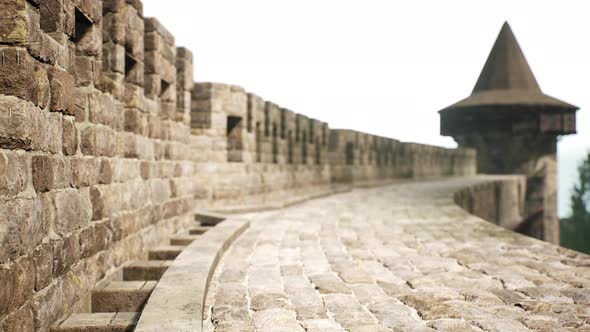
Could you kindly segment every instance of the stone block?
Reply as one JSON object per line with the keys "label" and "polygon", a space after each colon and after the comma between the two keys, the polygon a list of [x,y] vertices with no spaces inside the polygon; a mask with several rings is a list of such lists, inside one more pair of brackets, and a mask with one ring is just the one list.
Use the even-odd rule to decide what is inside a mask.
{"label": "stone block", "polygon": [[70,163],[72,172],[72,183],[74,187],[79,188],[91,186],[98,183],[98,180],[100,172],[100,160],[90,157],[80,157],[78,158],[71,159]]}
{"label": "stone block", "polygon": [[53,328],[51,332],[80,332],[84,331],[103,332],[112,331],[109,326],[116,315],[116,313],[113,312],[109,313],[92,313],[72,314],[63,322],[58,326]]}
{"label": "stone block", "polygon": [[133,83],[128,83],[127,80],[124,84],[123,93],[123,100],[125,104],[125,107],[130,108],[134,108],[138,109],[143,110],[144,108],[143,88]]}
{"label": "stone block", "polygon": [[[33,150],[40,151],[56,150],[57,145],[61,144],[61,124],[59,116],[52,118],[51,115],[40,110],[31,104],[14,97],[4,97],[0,99],[0,107],[3,111],[0,114],[0,148],[13,149]],[[51,136],[59,133],[59,137]],[[59,129],[55,127],[59,125]]]}
{"label": "stone block", "polygon": [[108,71],[115,72],[123,74],[125,73],[125,50],[123,45],[116,44],[111,42],[103,45],[103,70]]}
{"label": "stone block", "polygon": [[62,32],[63,30],[65,18],[64,4],[62,0],[48,0],[40,2],[39,10],[40,14],[40,26],[42,30],[48,33],[55,32]]}
{"label": "stone block", "polygon": [[[175,102],[176,100],[176,91],[175,84],[173,83],[168,83],[171,82],[175,82],[173,81],[167,81],[165,82],[166,86],[164,87],[163,85],[160,95],[160,99],[163,101],[171,102]],[[172,120],[173,118],[172,111],[169,112],[169,115]]]}
{"label": "stone block", "polygon": [[111,96],[98,92],[89,95],[89,118],[91,122],[98,124],[103,124],[117,130],[123,129],[125,119],[124,118],[124,111],[122,103],[118,102]]}
{"label": "stone block", "polygon": [[159,280],[164,273],[172,263],[172,261],[137,261],[123,268],[123,279],[126,281],[152,280],[156,281]]}
{"label": "stone block", "polygon": [[126,1],[124,0],[106,0],[104,1],[103,2],[103,12],[108,13],[115,13],[120,11],[125,7]]}
{"label": "stone block", "polygon": [[75,118],[71,117],[64,117],[62,123],[62,128],[63,154],[68,156],[75,155],[77,151],[78,143],[78,139],[77,130],[75,124]]}
{"label": "stone block", "polygon": [[122,133],[119,137],[117,144],[117,155],[127,158],[140,158],[140,150],[138,146],[138,142],[139,138],[137,135],[130,133]]}
{"label": "stone block", "polygon": [[125,23],[124,16],[120,13],[108,13],[103,16],[102,24],[103,26],[103,43],[107,44],[112,43],[119,45],[124,45],[125,41]]}
{"label": "stone block", "polygon": [[94,289],[92,293],[92,312],[140,312],[150,295],[156,285],[156,281],[114,281],[105,286]]}
{"label": "stone block", "polygon": [[72,233],[71,235],[65,236],[62,239],[51,241],[53,257],[53,277],[57,278],[63,275],[75,262],[79,261],[81,255],[79,237],[77,233]]}
{"label": "stone block", "polygon": [[114,173],[113,178],[113,182],[126,182],[140,178],[140,174],[139,161],[132,159],[113,159],[111,161]]}
{"label": "stone block", "polygon": [[196,212],[194,217],[195,221],[199,222],[202,226],[208,226],[212,227],[218,224],[227,218],[221,214],[217,214],[209,212]]}
{"label": "stone block", "polygon": [[175,246],[187,246],[191,244],[195,240],[199,239],[199,235],[186,235],[184,236],[176,236],[171,238],[170,241],[170,245]]}
{"label": "stone block", "polygon": [[148,137],[153,139],[157,139],[161,138],[162,129],[162,121],[159,117],[154,115],[150,115],[148,118]]}
{"label": "stone block", "polygon": [[40,200],[29,198],[17,198],[9,200],[0,200],[0,216],[4,217],[0,226],[0,262],[5,262],[9,259],[14,259],[23,254],[32,251],[41,241],[47,234],[48,228],[48,224],[44,222]]}
{"label": "stone block", "polygon": [[149,193],[148,184],[140,180],[130,181],[124,184],[124,196],[126,201],[125,208],[127,210],[136,210],[144,207],[149,204]]}
{"label": "stone block", "polygon": [[139,135],[146,136],[148,132],[148,123],[146,114],[135,109],[125,109],[125,130]]}
{"label": "stone block", "polygon": [[87,121],[88,117],[87,111],[88,107],[88,96],[90,92],[90,88],[82,87],[76,87],[72,93],[72,103],[73,111],[76,122],[81,123]]}
{"label": "stone block", "polygon": [[156,51],[160,50],[163,46],[164,43],[162,37],[156,32],[146,32],[145,35],[144,41],[145,45],[145,51]]}
{"label": "stone block", "polygon": [[116,147],[116,137],[112,134],[114,134],[110,128],[102,126],[92,126],[83,130],[81,134],[81,149],[83,154],[97,156],[106,156],[111,157],[115,155]]}
{"label": "stone block", "polygon": [[145,93],[146,97],[155,100],[159,97],[161,88],[161,79],[160,75],[154,74],[149,74],[144,76],[144,83]]}
{"label": "stone block", "polygon": [[[63,136],[63,116],[61,113],[53,112],[48,113],[49,118],[46,127],[46,138],[45,136],[46,141],[42,143],[48,144],[46,150],[54,154],[59,154],[63,148],[63,144],[62,140]],[[39,115],[43,116],[46,114],[42,113]]]}
{"label": "stone block", "polygon": [[95,252],[102,251],[108,249],[113,242],[113,236],[114,238],[112,227],[110,221],[101,221],[93,224],[94,232],[94,238],[93,240]]}
{"label": "stone block", "polygon": [[149,52],[146,52],[145,57],[145,71],[146,75],[149,74],[157,74],[162,75],[162,70],[164,65],[164,60],[160,53],[153,51]]}
{"label": "stone block", "polygon": [[318,289],[321,294],[329,294],[338,293],[347,294],[351,294],[349,287],[336,276],[332,274],[318,274],[316,275],[311,275],[310,277],[311,281],[315,284],[316,289]]}
{"label": "stone block", "polygon": [[158,165],[156,162],[146,161],[142,161],[140,165],[140,172],[142,179],[146,180],[157,176],[158,172]]}
{"label": "stone block", "polygon": [[192,235],[201,235],[205,233],[213,227],[207,226],[198,226],[190,229],[189,230],[189,234]]}
{"label": "stone block", "polygon": [[93,208],[90,198],[89,189],[75,190],[77,189],[68,189],[61,191],[55,193],[55,231],[59,236],[81,228],[87,227],[91,220]]}
{"label": "stone block", "polygon": [[177,112],[186,113],[190,113],[191,101],[191,96],[190,92],[182,90],[182,92],[180,88],[181,87],[177,87],[178,90],[177,95]]}
{"label": "stone block", "polygon": [[143,5],[141,0],[126,0],[126,2],[128,5],[133,7],[137,12],[139,16],[143,17]]}
{"label": "stone block", "polygon": [[64,32],[70,39],[74,39],[75,35],[75,8],[73,0],[63,0],[64,19],[64,23],[63,28]]}
{"label": "stone block", "polygon": [[103,72],[101,75],[101,80],[98,86],[103,91],[111,94],[116,100],[121,100],[123,96],[123,85],[122,83],[124,78],[124,74],[119,73],[115,73]]}
{"label": "stone block", "polygon": [[174,36],[155,18],[146,18],[145,23],[145,32],[156,32],[162,36],[164,42],[168,45],[173,45],[174,43]]}
{"label": "stone block", "polygon": [[94,231],[94,227],[91,226],[84,228],[79,232],[80,254],[81,259],[87,258],[91,256],[97,252],[94,241],[95,237]]}
{"label": "stone block", "polygon": [[52,328],[51,332],[122,332],[133,331],[139,317],[139,313],[129,312],[121,312],[117,313],[94,313],[72,314],[63,322],[59,326]]}
{"label": "stone block", "polygon": [[97,24],[89,24],[82,33],[81,35],[76,36],[76,45],[75,47],[77,55],[81,55],[93,57],[100,57],[102,50],[102,32],[101,25]]}
{"label": "stone block", "polygon": [[148,259],[151,260],[159,261],[174,260],[182,251],[186,247],[175,245],[171,245],[169,246],[163,246],[152,249],[148,251]]}
{"label": "stone block", "polygon": [[109,184],[113,182],[114,180],[114,164],[113,166],[114,161],[109,159],[104,159],[100,160],[100,166],[98,182],[101,184]]}
{"label": "stone block", "polygon": [[70,70],[75,78],[76,86],[87,86],[96,81],[95,80],[96,68],[95,69],[96,60],[92,57],[85,56],[81,55],[75,55]]}
{"label": "stone block", "polygon": [[428,320],[432,320],[444,318],[461,318],[461,316],[452,306],[434,298],[429,296],[405,295],[400,298],[400,302],[401,301],[408,306],[415,308],[423,319]]}
{"label": "stone block", "polygon": [[150,181],[150,188],[151,200],[153,204],[160,204],[169,199],[170,199],[171,195],[169,181],[160,179],[155,179]]}
{"label": "stone block", "polygon": [[0,49],[0,94],[15,96],[21,99],[31,101],[36,104],[39,101],[34,98],[34,88],[37,82],[36,78],[34,74],[35,70],[35,65],[34,61],[29,55],[25,48],[17,47],[10,47],[2,46]]}
{"label": "stone block", "polygon": [[195,192],[195,183],[192,179],[188,178],[178,178],[170,180],[171,184],[171,189],[172,197],[175,198],[191,195]]}
{"label": "stone block", "polygon": [[253,311],[260,311],[272,309],[284,309],[291,310],[294,308],[285,294],[275,293],[262,293],[256,295],[252,297],[250,306]]}
{"label": "stone block", "polygon": [[156,158],[156,151],[155,147],[157,143],[152,140],[150,140],[142,136],[138,136],[138,140],[139,158],[141,159],[148,160],[152,160]]}
{"label": "stone block", "polygon": [[161,205],[160,209],[162,216],[161,214],[162,219],[166,219],[181,215],[188,212],[191,209],[192,199],[176,199],[167,202]]}
{"label": "stone block", "polygon": [[51,93],[51,101],[50,108],[55,111],[61,111],[73,115],[72,111],[72,92],[74,88],[74,79],[72,75],[65,70],[55,67],[51,67],[48,71]]}
{"label": "stone block", "polygon": [[69,162],[66,162],[63,158],[49,155],[37,155],[32,157],[32,164],[33,186],[37,192],[44,192],[56,189],[60,189],[70,185],[71,181],[71,171]]}
{"label": "stone block", "polygon": [[140,87],[144,87],[144,63],[140,61],[136,61],[136,63],[131,67],[126,68],[125,75],[125,81],[131,83]]}
{"label": "stone block", "polygon": [[163,66],[160,71],[161,73],[162,79],[170,84],[171,88],[175,90],[176,76],[176,69],[174,61],[170,62],[169,62],[165,60],[161,62],[162,66]]}
{"label": "stone block", "polygon": [[75,0],[75,3],[78,9],[90,20],[95,23],[101,20],[103,9],[103,5],[101,0]]}
{"label": "stone block", "polygon": [[34,75],[32,79],[32,83],[30,87],[31,101],[41,108],[45,108],[49,105],[51,93],[51,87],[48,75],[48,68],[46,65],[39,63],[35,63],[34,70]]}
{"label": "stone block", "polygon": [[16,260],[12,266],[14,277],[11,287],[14,289],[13,292],[11,304],[11,310],[16,310],[28,301],[32,297],[34,288],[34,265],[31,256],[25,256]]}
{"label": "stone block", "polygon": [[177,75],[177,81],[176,81],[179,90],[190,92],[193,86],[193,55],[191,51],[182,47],[180,47],[176,49],[177,51],[176,63]]}
{"label": "stone block", "polygon": [[44,243],[39,246],[34,250],[33,255],[34,273],[34,277],[35,283],[34,288],[37,292],[43,289],[49,285],[52,281],[53,269],[53,257],[52,246],[48,243]]}
{"label": "stone block", "polygon": [[115,204],[119,198],[118,191],[116,191],[116,187],[99,185],[101,186],[93,186],[90,191],[91,198],[93,209],[92,220],[99,220],[110,217],[112,213]]}
{"label": "stone block", "polygon": [[0,0],[0,42],[4,44],[17,44],[24,45],[27,41],[27,36],[28,24],[26,12],[26,0]]}
{"label": "stone block", "polygon": [[32,300],[32,306],[35,329],[37,331],[48,331],[50,327],[64,312],[62,288],[62,282],[58,280],[58,282],[35,294]]}
{"label": "stone block", "polygon": [[13,196],[25,190],[28,184],[29,175],[29,171],[31,168],[31,163],[29,158],[25,153],[18,151],[4,150],[0,150],[0,196]]}
{"label": "stone block", "polygon": [[126,10],[126,18],[127,18],[125,34],[126,34],[126,39],[125,41],[127,52],[135,58],[141,61],[144,57],[144,21],[135,8],[127,7]]}

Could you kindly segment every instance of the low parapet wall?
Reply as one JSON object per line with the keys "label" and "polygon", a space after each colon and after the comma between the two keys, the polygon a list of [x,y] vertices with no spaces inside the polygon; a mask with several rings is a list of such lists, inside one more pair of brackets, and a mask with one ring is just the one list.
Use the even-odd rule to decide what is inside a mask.
{"label": "low parapet wall", "polygon": [[235,86],[205,83],[193,85],[192,52],[175,44],[174,36],[155,19],[144,17],[140,0],[58,0],[52,1],[0,0],[0,194],[0,327],[20,321],[27,330],[46,331],[59,317],[74,312],[89,310],[91,287],[130,260],[146,258],[146,248],[163,243],[164,239],[192,222],[194,207],[233,204],[247,200],[255,202],[282,194],[312,195],[329,191],[333,184],[350,184],[401,177],[444,176],[471,174],[475,172],[475,157],[473,151],[445,149],[401,143],[393,140],[351,131],[330,130],[327,124],[289,111]]}
{"label": "low parapet wall", "polygon": [[526,178],[523,176],[479,176],[480,182],[471,185],[458,191],[454,195],[455,203],[470,213],[495,224],[514,231],[518,230],[524,220],[524,211],[526,187]]}
{"label": "low parapet wall", "polygon": [[466,176],[476,174],[475,151],[467,149],[450,149],[420,144],[401,142],[397,140],[350,130],[330,129],[327,123],[312,119],[267,101],[237,86],[215,83],[195,83],[192,95],[192,130],[193,151],[200,166],[201,179],[207,188],[200,199],[209,202],[238,203],[245,197],[259,196],[264,199],[269,194],[296,191],[300,192],[324,190],[334,184],[350,185],[377,182],[390,179],[409,178],[426,178],[450,176]]}

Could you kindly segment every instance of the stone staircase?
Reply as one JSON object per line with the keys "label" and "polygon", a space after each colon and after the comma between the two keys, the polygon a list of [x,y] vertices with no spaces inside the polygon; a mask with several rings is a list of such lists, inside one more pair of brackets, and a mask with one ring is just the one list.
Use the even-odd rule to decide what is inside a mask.
{"label": "stone staircase", "polygon": [[114,280],[100,283],[92,290],[92,313],[74,313],[52,328],[51,332],[126,332],[134,330],[142,310],[158,281],[182,250],[223,219],[218,220],[209,216],[195,215],[196,222],[195,226],[184,232],[170,238],[170,245],[157,247],[148,251],[148,261],[135,261],[123,267],[120,274],[122,280]]}

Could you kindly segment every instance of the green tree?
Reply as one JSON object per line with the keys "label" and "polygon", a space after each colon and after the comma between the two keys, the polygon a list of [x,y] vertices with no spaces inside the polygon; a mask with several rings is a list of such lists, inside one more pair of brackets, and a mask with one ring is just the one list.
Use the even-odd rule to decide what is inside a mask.
{"label": "green tree", "polygon": [[570,218],[561,223],[561,244],[566,247],[590,254],[590,152],[585,160],[578,166],[578,183],[574,186],[571,198],[570,205],[572,213]]}

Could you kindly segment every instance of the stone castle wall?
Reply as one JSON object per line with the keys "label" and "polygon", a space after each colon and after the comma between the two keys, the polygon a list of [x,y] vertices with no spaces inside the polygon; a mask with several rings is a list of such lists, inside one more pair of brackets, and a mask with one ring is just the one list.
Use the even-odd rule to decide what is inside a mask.
{"label": "stone castle wall", "polygon": [[163,243],[163,238],[192,223],[194,207],[211,207],[248,201],[259,202],[278,197],[328,191],[334,184],[345,185],[372,183],[388,179],[469,175],[475,173],[475,153],[471,150],[453,150],[407,143],[347,130],[330,130],[327,124],[289,111],[235,86],[205,83],[193,84],[192,55],[189,50],[176,47],[174,37],[156,19],[144,17],[140,0],[0,0],[0,331],[17,322],[34,322],[36,331],[47,331],[50,325],[66,313],[89,310],[90,291],[96,283],[130,260],[145,258],[147,247]]}

